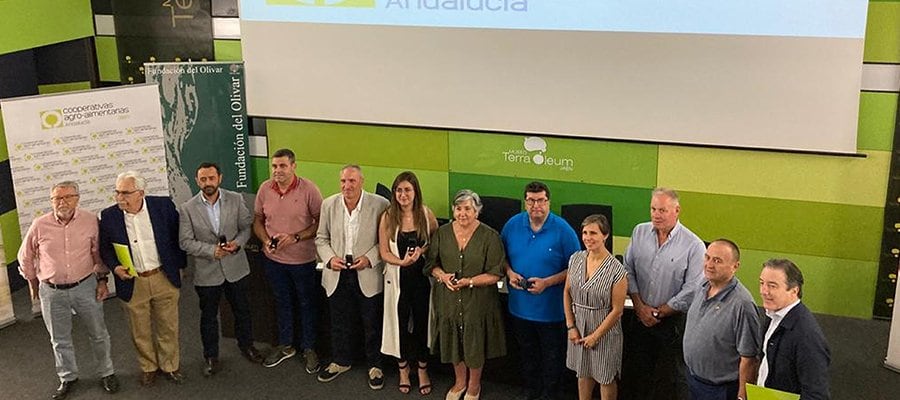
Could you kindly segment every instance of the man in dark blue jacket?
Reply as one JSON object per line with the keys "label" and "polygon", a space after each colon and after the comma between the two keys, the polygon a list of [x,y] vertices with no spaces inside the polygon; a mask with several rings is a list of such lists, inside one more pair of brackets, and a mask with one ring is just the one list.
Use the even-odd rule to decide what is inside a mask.
{"label": "man in dark blue jacket", "polygon": [[100,250],[103,261],[114,273],[117,296],[124,301],[134,344],[138,355],[140,367],[143,372],[139,382],[144,386],[152,385],[158,373],[176,383],[182,383],[184,378],[179,369],[178,314],[179,289],[181,285],[181,271],[186,265],[185,253],[179,248],[179,215],[173,202],[167,197],[145,196],[146,181],[137,172],[129,171],[118,175],[116,182],[115,197],[117,205],[104,209],[100,215]]}
{"label": "man in dark blue jacket", "polygon": [[830,360],[830,351],[824,335],[814,317],[807,307],[801,303],[803,279],[800,269],[788,259],[771,259],[763,264],[763,269],[760,276],[760,292],[767,317],[762,326],[764,341],[762,348],[762,359],[757,382],[760,386],[798,394],[802,400],[830,399],[828,371]]}

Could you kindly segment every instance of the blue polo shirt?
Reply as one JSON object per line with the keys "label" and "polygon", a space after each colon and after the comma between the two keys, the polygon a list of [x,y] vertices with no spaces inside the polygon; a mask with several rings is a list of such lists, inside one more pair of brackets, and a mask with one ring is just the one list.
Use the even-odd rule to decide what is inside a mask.
{"label": "blue polo shirt", "polygon": [[[509,219],[500,234],[507,254],[507,259],[513,270],[525,278],[537,277],[544,278],[554,275],[568,268],[568,261],[571,255],[580,249],[580,242],[576,233],[565,220],[551,212],[539,231],[533,233],[527,212],[523,211]],[[525,320],[540,322],[558,322],[564,320],[563,297],[564,285],[553,285],[537,295],[509,286],[509,310],[512,315]]]}

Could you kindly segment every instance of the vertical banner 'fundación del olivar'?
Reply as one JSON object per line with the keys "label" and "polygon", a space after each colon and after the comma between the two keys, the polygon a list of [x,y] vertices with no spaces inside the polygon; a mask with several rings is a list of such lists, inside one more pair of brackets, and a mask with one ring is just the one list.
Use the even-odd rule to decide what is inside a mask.
{"label": "vertical banner 'fundaci\u00f3n del olivar'", "polygon": [[244,98],[244,63],[224,62],[205,62],[201,63],[145,63],[147,82],[158,83],[166,143],[170,192],[176,204],[181,204],[199,191],[194,178],[197,166],[203,162],[215,162],[220,166],[223,176],[221,187],[245,193],[250,190],[248,123]]}

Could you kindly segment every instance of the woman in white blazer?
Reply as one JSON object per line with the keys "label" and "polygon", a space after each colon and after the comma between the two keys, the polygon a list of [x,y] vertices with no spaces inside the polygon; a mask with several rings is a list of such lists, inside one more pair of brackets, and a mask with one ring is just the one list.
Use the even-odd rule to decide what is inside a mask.
{"label": "woman in white blazer", "polygon": [[435,216],[422,202],[421,188],[414,172],[404,171],[397,176],[392,185],[392,197],[389,206],[382,215],[379,227],[379,253],[385,263],[384,274],[384,311],[382,345],[381,351],[398,359],[400,393],[410,392],[410,362],[416,362],[420,395],[426,395],[431,392],[431,382],[427,370],[428,351],[427,342],[431,283],[422,271],[425,261],[424,253],[430,236],[436,229],[438,224]]}

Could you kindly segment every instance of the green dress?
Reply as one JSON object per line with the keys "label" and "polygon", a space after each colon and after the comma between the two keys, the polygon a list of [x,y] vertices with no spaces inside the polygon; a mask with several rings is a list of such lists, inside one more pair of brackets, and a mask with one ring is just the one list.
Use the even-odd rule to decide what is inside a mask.
{"label": "green dress", "polygon": [[[493,285],[451,291],[445,285],[435,282],[432,289],[434,333],[431,345],[432,350],[440,350],[441,362],[448,363],[464,362],[469,369],[483,367],[485,359],[501,357],[506,354],[505,332],[497,287]],[[452,222],[440,227],[432,237],[424,273],[429,275],[435,266],[439,266],[447,273],[460,272],[460,278],[467,278],[486,273],[502,277],[504,273],[502,265],[505,255],[500,237],[495,230],[482,223],[474,231],[464,251],[460,252],[452,227]]]}

